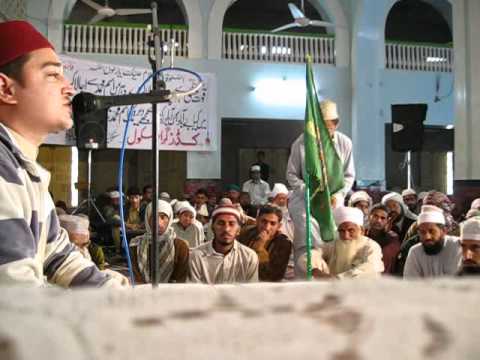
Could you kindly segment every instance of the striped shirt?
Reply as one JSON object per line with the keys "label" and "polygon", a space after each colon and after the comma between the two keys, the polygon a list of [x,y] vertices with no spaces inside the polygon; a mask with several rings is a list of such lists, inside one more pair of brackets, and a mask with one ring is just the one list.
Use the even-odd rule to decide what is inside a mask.
{"label": "striped shirt", "polygon": [[67,232],[60,227],[53,201],[48,190],[50,174],[35,161],[39,149],[28,142],[20,135],[0,123],[0,285],[19,284],[38,286],[44,285],[46,281],[62,286],[99,286],[109,283],[111,278],[102,272],[90,261],[84,258],[69,240]]}

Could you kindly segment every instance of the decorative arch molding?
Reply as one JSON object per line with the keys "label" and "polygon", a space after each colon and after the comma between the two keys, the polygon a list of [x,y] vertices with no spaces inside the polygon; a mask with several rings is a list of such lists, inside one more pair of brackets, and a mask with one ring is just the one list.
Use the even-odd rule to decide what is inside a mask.
{"label": "decorative arch molding", "polygon": [[[335,43],[336,49],[336,58],[337,66],[342,67],[348,67],[350,60],[350,51],[349,26],[344,12],[339,0],[310,0],[316,9],[322,9],[321,14],[325,12],[330,20],[339,25],[336,32],[336,39]],[[220,59],[222,50],[222,41],[223,21],[225,14],[228,9],[236,0],[216,0],[211,9],[208,20],[208,59]]]}
{"label": "decorative arch molding", "polygon": [[203,43],[204,39],[203,24],[199,2],[195,0],[177,0],[178,5],[179,5],[183,12],[187,23],[188,29],[188,54],[189,58],[201,58],[203,54]]}
{"label": "decorative arch molding", "polygon": [[227,10],[236,0],[216,0],[213,4],[208,19],[208,50],[207,57],[210,59],[221,59],[222,45],[222,41],[223,21],[225,14]]}
{"label": "decorative arch molding", "polygon": [[[454,0],[443,0],[443,4],[450,4],[451,8],[449,13],[444,6],[439,5],[438,0],[420,0],[428,4],[438,11],[441,16],[442,16],[449,26],[453,35],[453,12]],[[387,18],[391,10],[395,4],[402,0],[390,0],[387,11],[385,15],[382,30],[385,31]]]}

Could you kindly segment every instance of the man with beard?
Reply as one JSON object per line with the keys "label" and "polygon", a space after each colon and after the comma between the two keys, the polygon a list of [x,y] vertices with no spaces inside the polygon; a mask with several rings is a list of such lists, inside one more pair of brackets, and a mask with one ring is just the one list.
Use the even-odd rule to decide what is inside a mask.
{"label": "man with beard", "polygon": [[[330,279],[378,277],[384,270],[384,266],[382,260],[382,251],[379,245],[374,241],[363,235],[363,213],[358,208],[345,207],[341,207],[334,210],[334,214],[335,222],[338,228],[338,238],[331,242],[322,244],[320,248],[312,250],[312,275],[318,279]],[[298,268],[302,270],[306,274],[306,254],[299,259]]]}
{"label": "man with beard", "polygon": [[[442,210],[445,220],[445,227],[447,235],[458,236],[459,234],[459,228],[458,224],[454,219],[452,213],[453,205],[448,196],[438,191],[433,190],[419,195],[419,198],[422,198],[423,205],[432,205]],[[405,264],[410,248],[419,243],[420,241],[417,229],[418,225],[415,221],[410,227],[405,236],[401,244],[401,248],[396,260],[395,274],[402,276]]]}
{"label": "man with beard", "polygon": [[[272,198],[271,204],[279,207],[282,211],[282,219],[281,224],[280,231],[286,235],[288,239],[293,243],[294,239],[295,232],[294,223],[290,214],[288,207],[288,201],[289,191],[285,185],[281,183],[275,183],[270,195]],[[285,280],[293,280],[295,276],[294,267],[295,267],[294,256],[293,251],[291,251],[290,258],[285,275]]]}
{"label": "man with beard", "polygon": [[288,237],[291,242],[294,236],[294,225],[287,206],[288,204],[288,198],[289,192],[287,188],[284,184],[280,183],[275,183],[271,195],[272,199],[271,204],[272,204],[280,208],[282,212],[282,218],[280,231],[284,233]]}
{"label": "man with beard", "polygon": [[[304,171],[305,169],[305,153],[304,134],[302,133],[291,146],[291,151],[287,166],[286,178],[292,190],[288,205],[290,213],[295,224],[294,249],[295,264],[299,264],[298,260],[306,251],[306,228],[305,191]],[[340,120],[336,103],[330,100],[324,100],[319,104],[323,119],[336,151],[343,165],[344,188],[343,188],[331,196],[331,204],[332,208],[343,206],[345,197],[350,190],[354,182],[355,176],[355,172],[352,146],[352,142],[350,138],[337,130]],[[311,216],[311,232],[312,244],[314,248],[319,248],[323,243],[318,222]]]}
{"label": "man with beard", "polygon": [[480,275],[480,217],[472,217],[461,224],[461,234],[460,239],[462,250],[462,255],[463,259],[462,264],[462,269],[460,273],[461,276],[470,275]]}
{"label": "man with beard", "polygon": [[216,284],[225,283],[254,282],[258,281],[258,258],[255,252],[246,246],[239,243],[236,239],[240,232],[240,213],[237,208],[231,205],[220,205],[212,212],[212,228],[214,235],[214,239],[197,247],[191,251],[190,260],[190,281],[199,283]]}
{"label": "man with beard", "polygon": [[259,260],[259,277],[260,281],[280,281],[284,277],[290,257],[292,245],[291,241],[280,230],[282,215],[281,209],[275,206],[266,205],[260,208],[256,221],[256,225],[246,227],[241,233],[239,237],[239,242],[247,246],[256,252]]}
{"label": "man with beard", "polygon": [[447,231],[445,225],[445,218],[442,210],[432,205],[424,205],[418,218],[418,234],[421,242],[411,248],[407,257],[403,274],[405,278],[431,277],[450,276],[456,275],[460,270],[462,258],[462,253],[460,244],[458,238],[447,235]]}
{"label": "man with beard", "polygon": [[406,234],[412,223],[414,223],[417,218],[417,216],[411,212],[405,204],[401,195],[395,192],[384,195],[381,201],[382,205],[386,206],[389,212],[389,216],[390,220],[391,230],[397,233],[401,242],[402,242]]}
{"label": "man with beard", "polygon": [[400,244],[398,236],[395,232],[387,229],[388,223],[388,210],[383,204],[377,204],[371,208],[368,220],[368,228],[366,232],[366,236],[376,241],[381,246],[382,250],[384,267],[385,267],[384,274],[394,274],[394,267],[397,256],[400,250]]}
{"label": "man with beard", "polygon": [[364,224],[366,227],[367,223],[369,213],[369,210],[372,205],[372,200],[368,193],[364,191],[355,191],[351,196],[348,202],[348,206],[353,207],[355,207],[361,210],[364,214]]}
{"label": "man with beard", "polygon": [[409,209],[412,213],[417,214],[418,204],[418,199],[417,194],[415,190],[409,188],[402,191],[402,197],[405,204]]}

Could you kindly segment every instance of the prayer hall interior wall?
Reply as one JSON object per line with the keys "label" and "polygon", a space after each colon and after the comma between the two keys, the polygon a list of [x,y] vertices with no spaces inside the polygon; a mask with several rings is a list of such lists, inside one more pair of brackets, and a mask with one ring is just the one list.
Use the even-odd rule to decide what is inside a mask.
{"label": "prayer hall interior wall", "polygon": [[[425,134],[423,144],[421,151],[415,151],[411,153],[412,175],[412,180],[418,190],[424,190],[435,189],[449,194],[453,189],[449,189],[447,170],[447,153],[454,151],[454,133],[453,129],[447,129],[443,126],[437,126],[427,125],[425,128]],[[407,186],[407,169],[405,161],[405,152],[396,152],[391,149],[392,135],[392,128],[391,124],[386,124],[385,129],[385,137],[386,153],[385,162],[386,180],[387,188],[396,191],[400,191]]]}
{"label": "prayer hall interior wall", "polygon": [[70,147],[64,146],[42,146],[39,151],[38,157],[38,161],[44,168],[50,172],[51,176],[50,185],[49,189],[55,201],[62,200],[69,204],[71,200],[71,165],[72,151]]}
{"label": "prayer hall interior wall", "polygon": [[[454,106],[453,87],[453,73],[440,73],[421,71],[411,71],[386,69],[385,62],[385,28],[388,15],[396,0],[359,0],[347,2],[348,8],[347,12],[351,15],[352,31],[352,61],[351,65],[352,81],[352,134],[357,180],[366,184],[380,180],[385,184],[386,177],[385,170],[385,158],[386,150],[385,146],[384,125],[391,122],[391,105],[406,103],[425,103],[429,106],[425,125],[445,125],[455,124],[453,113]],[[435,102],[436,90],[436,78],[440,76],[440,89],[439,94],[441,101]]]}
{"label": "prayer hall interior wall", "polygon": [[[452,73],[389,70],[385,68],[385,24],[387,16],[396,0],[317,0],[317,6],[326,8],[329,19],[336,19],[342,27],[336,33],[337,53],[337,66],[321,65],[314,66],[315,78],[320,97],[331,98],[338,103],[341,120],[340,129],[352,138],[358,180],[366,182],[377,181],[385,185],[385,139],[384,126],[391,121],[390,106],[395,103],[428,103],[429,109],[425,125],[443,125],[456,124],[453,117],[454,100],[451,89],[454,79]],[[253,123],[256,119],[289,120],[304,120],[304,104],[285,101],[270,102],[258,95],[258,82],[267,79],[282,79],[292,83],[304,81],[304,66],[300,64],[270,63],[225,60],[221,59],[221,29],[222,19],[215,16],[223,16],[230,0],[199,0],[195,1],[183,1],[187,12],[191,47],[190,58],[176,59],[176,65],[202,72],[215,74],[217,81],[217,114],[219,132],[222,118],[232,118],[249,119]],[[61,48],[61,37],[58,33],[60,20],[69,10],[73,1],[53,0],[49,18],[48,7],[40,4],[45,1],[28,0],[28,12],[37,20],[31,20],[52,39],[59,41],[57,48]],[[218,139],[218,151],[207,153],[187,153],[185,166],[187,179],[219,179],[223,174],[222,139]],[[75,54],[77,57],[101,62],[148,67],[145,57],[113,55],[86,55]],[[109,177],[115,178],[116,166],[106,160],[104,168]],[[257,147],[264,147],[272,139],[260,137]],[[434,102],[438,77],[440,86],[439,93],[442,101]],[[144,174],[148,168],[138,168]]]}
{"label": "prayer hall interior wall", "polygon": [[[161,190],[169,192],[172,196],[179,197],[183,195],[184,183],[186,179],[186,153],[174,151],[161,151],[159,158],[160,169],[159,180],[159,186]],[[118,184],[117,180],[119,157],[119,151],[115,149],[94,151],[92,155],[92,192],[95,194],[100,194],[110,187]],[[131,186],[138,186],[141,190],[142,186],[151,183],[152,156],[150,151],[142,150],[132,150],[126,151],[125,162],[124,190]],[[80,161],[86,164],[86,152],[80,152]],[[80,180],[86,181],[86,178]]]}
{"label": "prayer hall interior wall", "polygon": [[[222,135],[224,140],[222,144],[222,180],[224,184],[235,183],[240,185],[244,182],[249,179],[248,169],[256,160],[253,149],[265,150],[265,162],[270,165],[271,171],[269,182],[271,186],[275,182],[285,182],[285,173],[291,144],[303,131],[303,122],[292,120],[282,120],[223,118],[222,121]],[[256,136],[251,136],[252,132]],[[276,157],[277,161],[272,160]]]}

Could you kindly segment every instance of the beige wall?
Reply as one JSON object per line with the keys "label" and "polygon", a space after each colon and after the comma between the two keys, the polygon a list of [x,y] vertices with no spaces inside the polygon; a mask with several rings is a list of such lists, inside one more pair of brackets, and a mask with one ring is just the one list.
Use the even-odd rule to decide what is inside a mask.
{"label": "beige wall", "polygon": [[61,200],[65,201],[70,207],[71,203],[71,158],[72,156],[70,147],[60,146],[42,146],[40,149],[39,154],[37,159],[40,164],[51,173],[51,180],[49,189],[53,195],[54,201]]}

